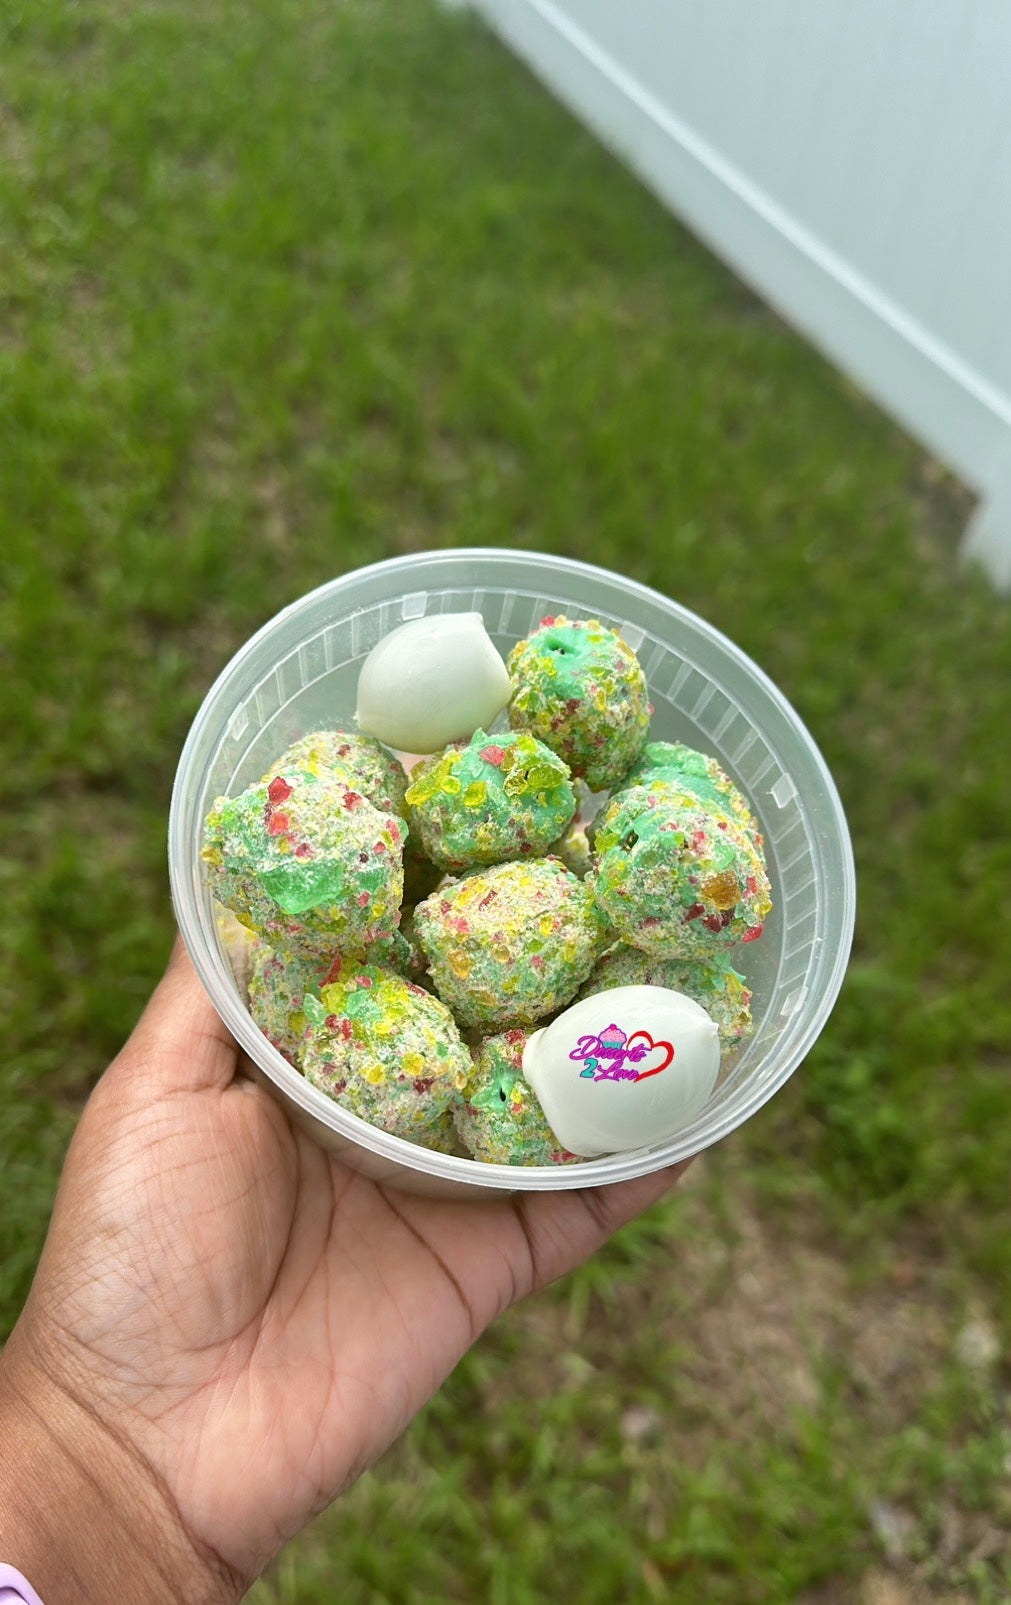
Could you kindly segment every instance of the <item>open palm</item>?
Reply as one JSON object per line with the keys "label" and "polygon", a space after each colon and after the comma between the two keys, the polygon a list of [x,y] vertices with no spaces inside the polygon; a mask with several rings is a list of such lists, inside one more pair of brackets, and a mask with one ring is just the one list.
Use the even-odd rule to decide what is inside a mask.
{"label": "open palm", "polygon": [[238,1051],[202,991],[183,949],[179,948],[136,1032],[93,1093],[71,1147],[43,1260],[25,1319],[46,1351],[46,1365],[96,1420],[129,1444],[171,1497],[187,1533],[242,1583],[250,1581],[293,1533],[332,1499],[392,1441],[483,1329],[514,1300],[568,1271],[671,1184],[671,1171],[615,1187],[461,1203],[431,1200],[396,1192],[361,1178],[292,1127],[268,1092],[236,1074]]}

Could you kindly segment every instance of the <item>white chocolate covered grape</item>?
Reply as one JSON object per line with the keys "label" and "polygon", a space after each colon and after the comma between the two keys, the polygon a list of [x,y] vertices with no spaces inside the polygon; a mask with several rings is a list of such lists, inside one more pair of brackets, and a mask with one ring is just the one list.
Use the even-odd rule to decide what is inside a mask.
{"label": "white chocolate covered grape", "polygon": [[716,1083],[720,1062],[718,1028],[704,1008],[681,993],[650,985],[614,988],[578,1002],[528,1039],[522,1062],[524,1076],[535,1092],[549,1124],[564,1149],[585,1158],[659,1143],[689,1124],[704,1106]]}
{"label": "white chocolate covered grape", "polygon": [[358,683],[357,723],[360,729],[401,752],[429,754],[456,740],[468,740],[477,728],[487,728],[509,701],[512,687],[507,669],[486,630],[480,613],[437,614],[410,620],[383,638],[364,660]]}

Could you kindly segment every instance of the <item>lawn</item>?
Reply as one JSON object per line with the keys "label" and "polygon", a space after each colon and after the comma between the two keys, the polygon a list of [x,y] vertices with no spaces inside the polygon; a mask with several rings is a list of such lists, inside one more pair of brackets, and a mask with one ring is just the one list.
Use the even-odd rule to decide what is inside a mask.
{"label": "lawn", "polygon": [[289,1552],[253,1593],[258,1605],[672,1601],[677,1605],[996,1604],[1009,1598],[1010,1434],[997,1349],[1009,1328],[1011,1117],[1009,609],[956,560],[968,495],[689,237],[472,19],[417,0],[135,0],[0,0],[0,664],[3,674],[0,1146],[0,1333],[15,1320],[43,1234],[62,1153],[87,1090],[134,1022],[171,943],[164,828],[175,759],[204,690],[242,640],[288,599],[358,563],[438,545],[516,545],[587,558],[665,590],[730,634],[776,679],[810,725],[836,775],[853,829],[861,897],[854,961],[839,1006],[809,1063],[753,1123],[697,1164],[682,1190],[566,1283],[517,1310],[479,1344],[399,1446]]}

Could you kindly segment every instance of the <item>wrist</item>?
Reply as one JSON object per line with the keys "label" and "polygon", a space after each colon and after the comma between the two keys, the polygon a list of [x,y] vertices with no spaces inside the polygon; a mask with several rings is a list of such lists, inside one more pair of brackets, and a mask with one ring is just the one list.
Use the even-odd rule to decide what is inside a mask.
{"label": "wrist", "polygon": [[20,1353],[20,1335],[17,1330],[0,1358],[0,1559],[20,1569],[47,1605],[94,1605],[117,1598],[138,1605],[234,1605],[244,1592],[237,1576],[192,1539],[155,1473],[128,1441],[100,1422],[72,1393]]}

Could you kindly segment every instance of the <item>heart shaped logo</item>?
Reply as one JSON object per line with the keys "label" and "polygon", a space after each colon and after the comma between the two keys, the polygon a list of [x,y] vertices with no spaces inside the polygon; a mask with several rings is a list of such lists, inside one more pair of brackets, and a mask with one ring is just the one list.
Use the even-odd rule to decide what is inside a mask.
{"label": "heart shaped logo", "polygon": [[628,1038],[627,1047],[631,1051],[635,1043],[644,1043],[649,1052],[661,1051],[664,1055],[660,1062],[652,1065],[648,1068],[637,1073],[635,1078],[637,1082],[660,1073],[667,1068],[674,1059],[675,1049],[671,1043],[663,1040],[654,1041],[650,1033],[644,1030],[638,1030]]}

